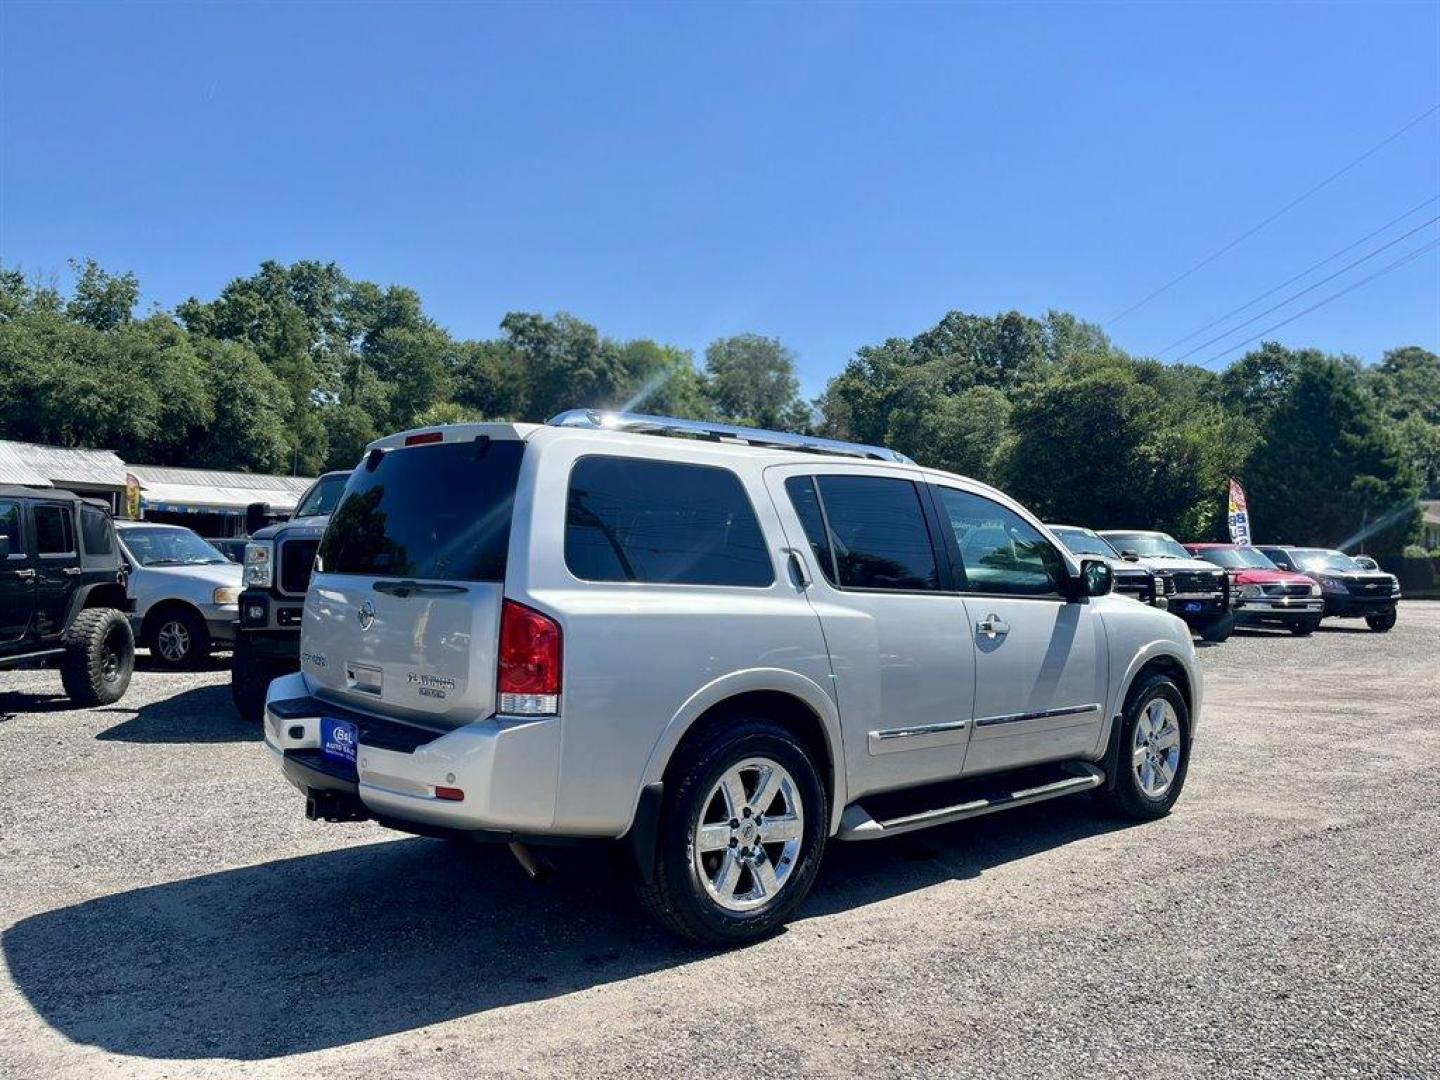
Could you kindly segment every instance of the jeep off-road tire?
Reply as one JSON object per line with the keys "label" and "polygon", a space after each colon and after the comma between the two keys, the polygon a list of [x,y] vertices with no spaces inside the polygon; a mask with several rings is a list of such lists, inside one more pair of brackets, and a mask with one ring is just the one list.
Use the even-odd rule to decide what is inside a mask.
{"label": "jeep off-road tire", "polygon": [[1389,612],[1366,616],[1365,620],[1368,627],[1373,631],[1381,633],[1387,632],[1395,626],[1397,619],[1397,611],[1392,608]]}
{"label": "jeep off-road tire", "polygon": [[129,685],[134,666],[134,639],[125,613],[112,608],[94,608],[80,611],[64,635],[65,652],[60,665],[62,684],[67,695],[75,704],[85,707],[115,703],[122,697]]}
{"label": "jeep off-road tire", "polygon": [[664,927],[703,945],[729,947],[754,941],[777,929],[805,899],[818,871],[828,832],[829,802],[811,751],[795,734],[761,716],[744,716],[713,725],[680,752],[667,775],[657,834],[652,880],[640,882],[637,889],[642,904]]}
{"label": "jeep off-road tire", "polygon": [[1103,805],[1116,815],[1147,821],[1167,815],[1180,795],[1187,775],[1190,752],[1190,720],[1185,697],[1171,677],[1158,673],[1147,677],[1130,693],[1117,735],[1118,745],[1112,756],[1115,771],[1099,794]]}
{"label": "jeep off-road tire", "polygon": [[241,633],[235,642],[231,663],[231,697],[237,711],[246,722],[259,723],[263,720],[265,699],[270,682],[281,676],[299,670],[298,660],[292,662],[282,658],[257,655],[249,644],[247,634]]}

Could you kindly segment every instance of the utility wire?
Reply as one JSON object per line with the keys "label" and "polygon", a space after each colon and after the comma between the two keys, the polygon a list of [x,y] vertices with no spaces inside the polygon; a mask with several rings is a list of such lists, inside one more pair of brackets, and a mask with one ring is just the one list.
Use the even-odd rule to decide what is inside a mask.
{"label": "utility wire", "polygon": [[1307,275],[1386,231],[1391,227],[1423,208],[1440,200],[1440,195],[1434,195],[1414,206],[1363,237],[1323,258],[1286,280],[1184,336],[1171,342],[1154,353],[1157,357],[1224,322]]}
{"label": "utility wire", "polygon": [[1176,362],[1182,361],[1261,319],[1378,255],[1439,221],[1439,214],[1426,221],[1304,288],[1251,317],[1229,328],[1177,357]]}
{"label": "utility wire", "polygon": [[1297,313],[1281,321],[1274,324],[1257,334],[1224,350],[1205,362],[1207,366],[1236,350],[1250,344],[1341,297],[1440,246],[1440,238],[1423,245],[1377,271],[1341,289]]}
{"label": "utility wire", "polygon": [[1256,233],[1360,164],[1423,121],[1440,110],[1440,103],[1437,103],[1312,187],[1217,250],[1108,320],[1104,325],[1108,327],[1119,321],[1222,256]]}

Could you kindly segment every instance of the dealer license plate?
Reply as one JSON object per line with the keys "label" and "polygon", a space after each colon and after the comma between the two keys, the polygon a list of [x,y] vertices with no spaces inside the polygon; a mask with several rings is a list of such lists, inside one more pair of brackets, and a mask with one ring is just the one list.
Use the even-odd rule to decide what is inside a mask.
{"label": "dealer license plate", "polygon": [[321,750],[323,756],[337,763],[347,765],[352,772],[356,769],[358,740],[358,728],[354,723],[329,717],[321,717]]}

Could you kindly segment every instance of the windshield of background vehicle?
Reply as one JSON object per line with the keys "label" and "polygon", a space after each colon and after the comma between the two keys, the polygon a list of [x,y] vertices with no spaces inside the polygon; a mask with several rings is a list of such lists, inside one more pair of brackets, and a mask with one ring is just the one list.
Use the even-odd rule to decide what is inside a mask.
{"label": "windshield of background vehicle", "polygon": [[137,564],[148,567],[215,564],[228,562],[221,552],[191,530],[180,528],[137,528],[124,530],[121,535],[123,545]]}
{"label": "windshield of background vehicle", "polygon": [[1364,569],[1349,556],[1340,551],[1321,549],[1298,549],[1291,552],[1293,560],[1305,569],[1328,570],[1345,572],[1360,571]]}
{"label": "windshield of background vehicle", "polygon": [[1228,569],[1250,569],[1273,570],[1277,569],[1274,563],[1261,553],[1252,548],[1207,548],[1195,552],[1197,557]]}
{"label": "windshield of background vehicle", "polygon": [[346,474],[338,474],[333,476],[323,477],[311,487],[294,513],[295,518],[330,515],[343,494],[348,478]]}
{"label": "windshield of background vehicle", "polygon": [[1111,559],[1119,559],[1120,555],[1105,539],[1078,529],[1051,529],[1055,534],[1074,555],[1093,555]]}
{"label": "windshield of background vehicle", "polygon": [[1134,533],[1111,533],[1106,538],[1120,552],[1131,551],[1142,557],[1193,559],[1194,557],[1175,540],[1164,534]]}

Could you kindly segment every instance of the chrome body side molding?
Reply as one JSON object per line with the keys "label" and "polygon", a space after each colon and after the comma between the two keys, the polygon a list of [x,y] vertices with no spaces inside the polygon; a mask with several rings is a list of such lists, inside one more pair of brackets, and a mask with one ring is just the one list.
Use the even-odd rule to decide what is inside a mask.
{"label": "chrome body side molding", "polygon": [[1087,715],[1101,711],[1102,707],[1099,703],[1087,704],[1032,712],[1016,713],[975,719],[976,728],[989,727],[1042,719],[1050,719],[1068,716]]}

